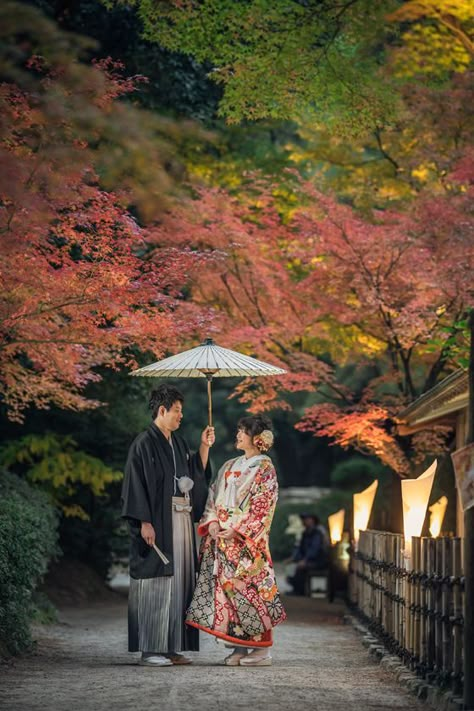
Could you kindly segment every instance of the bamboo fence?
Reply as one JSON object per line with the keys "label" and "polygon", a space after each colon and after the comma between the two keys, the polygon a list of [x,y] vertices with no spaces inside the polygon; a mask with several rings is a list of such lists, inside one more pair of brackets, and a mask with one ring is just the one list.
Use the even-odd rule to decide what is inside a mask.
{"label": "bamboo fence", "polygon": [[429,538],[413,536],[411,561],[408,566],[403,554],[404,540],[402,535],[369,530],[361,531],[358,550],[352,552],[350,570],[349,593],[352,605],[389,650],[399,656],[407,666],[428,681],[450,689],[457,695],[462,694],[463,678],[463,612],[464,584],[461,555],[462,539],[450,537]]}

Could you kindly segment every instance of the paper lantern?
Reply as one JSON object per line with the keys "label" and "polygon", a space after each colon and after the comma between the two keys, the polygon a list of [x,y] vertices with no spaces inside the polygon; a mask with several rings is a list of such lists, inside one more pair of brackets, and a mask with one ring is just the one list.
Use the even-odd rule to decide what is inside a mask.
{"label": "paper lantern", "polygon": [[353,516],[354,538],[356,546],[357,547],[360,530],[366,530],[370,516],[378,484],[378,480],[375,480],[370,486],[363,491],[353,495]]}
{"label": "paper lantern", "polygon": [[439,500],[429,507],[430,515],[430,522],[429,529],[431,536],[435,538],[439,536],[444,518],[448,502],[447,496],[442,496]]}
{"label": "paper lantern", "polygon": [[334,545],[342,540],[342,536],[344,524],[344,520],[345,510],[341,508],[339,511],[333,514],[328,517],[328,521],[331,544]]}
{"label": "paper lantern", "polygon": [[403,516],[405,543],[405,557],[411,558],[411,542],[412,536],[420,536],[422,529],[437,466],[437,460],[435,460],[431,466],[416,479],[404,479],[401,483],[401,489],[403,505]]}

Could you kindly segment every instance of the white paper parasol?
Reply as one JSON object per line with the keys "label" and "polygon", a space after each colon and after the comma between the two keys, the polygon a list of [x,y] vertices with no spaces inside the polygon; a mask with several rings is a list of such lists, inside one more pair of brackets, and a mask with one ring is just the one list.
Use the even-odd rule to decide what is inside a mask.
{"label": "white paper parasol", "polygon": [[229,349],[223,348],[215,344],[211,338],[207,338],[200,346],[194,348],[133,371],[130,375],[145,377],[206,377],[208,385],[208,407],[209,425],[212,426],[212,400],[211,383],[213,377],[257,377],[283,374],[287,372],[283,369]]}

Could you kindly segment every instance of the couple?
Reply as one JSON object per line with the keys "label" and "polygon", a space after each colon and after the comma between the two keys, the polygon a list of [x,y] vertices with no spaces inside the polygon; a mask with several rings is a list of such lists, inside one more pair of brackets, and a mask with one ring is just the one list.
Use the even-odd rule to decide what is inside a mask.
{"label": "couple", "polygon": [[[267,417],[255,416],[243,418],[238,424],[236,447],[244,454],[225,463],[208,490],[206,480],[209,469],[209,449],[215,440],[213,428],[207,427],[202,433],[199,451],[192,455],[184,439],[176,434],[183,416],[183,396],[174,386],[162,385],[152,392],[150,403],[153,421],[149,428],[135,439],[129,451],[122,494],[123,506],[122,514],[130,523],[129,652],[142,652],[140,663],[152,667],[188,664],[192,661],[179,652],[199,649],[198,629],[211,634],[235,648],[225,660],[227,666],[267,666],[271,664],[272,628],[286,618],[277,589],[268,544],[268,535],[277,498],[278,486],[274,467],[266,452],[274,442],[270,422]],[[202,536],[199,575],[196,584],[195,573],[197,566],[193,521],[199,521],[198,532]]]}

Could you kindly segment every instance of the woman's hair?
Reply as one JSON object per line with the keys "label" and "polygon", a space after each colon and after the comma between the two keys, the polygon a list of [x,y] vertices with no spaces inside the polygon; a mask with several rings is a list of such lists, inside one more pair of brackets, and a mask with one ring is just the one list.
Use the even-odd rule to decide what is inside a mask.
{"label": "woman's hair", "polygon": [[256,415],[254,416],[249,416],[241,418],[238,422],[237,428],[242,430],[251,437],[254,437],[266,430],[273,431],[271,420],[267,417],[262,415]]}
{"label": "woman's hair", "polygon": [[238,429],[242,430],[251,437],[255,446],[262,452],[266,452],[272,446],[274,439],[271,420],[267,417],[262,415],[257,415],[241,418],[238,423]]}
{"label": "woman's hair", "polygon": [[173,386],[164,384],[161,384],[159,387],[152,391],[149,402],[149,407],[152,413],[152,418],[156,419],[160,406],[164,406],[166,410],[170,410],[174,403],[178,401],[184,404],[184,397],[180,390]]}

